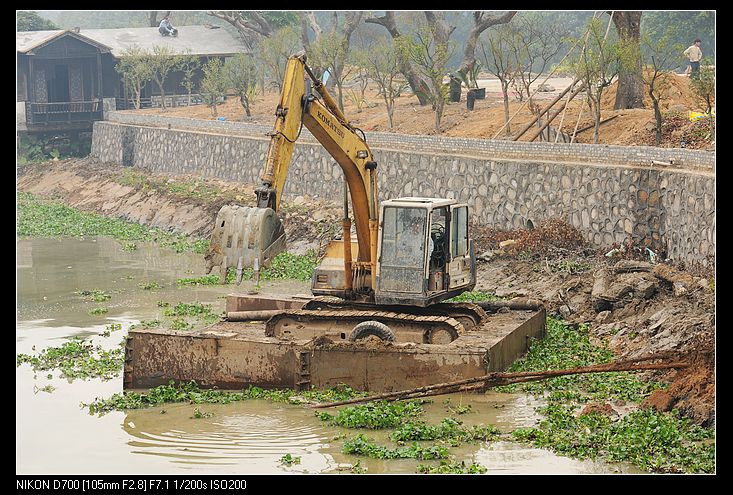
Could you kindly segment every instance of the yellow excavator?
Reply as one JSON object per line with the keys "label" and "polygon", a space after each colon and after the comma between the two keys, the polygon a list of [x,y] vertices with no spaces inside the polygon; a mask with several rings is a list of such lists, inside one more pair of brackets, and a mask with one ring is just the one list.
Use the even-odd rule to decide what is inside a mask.
{"label": "yellow excavator", "polygon": [[[371,334],[394,341],[393,331],[421,332],[423,342],[449,342],[468,329],[481,323],[486,315],[479,306],[468,303],[444,303],[440,302],[474,288],[476,282],[475,255],[468,233],[468,205],[451,199],[408,197],[378,202],[377,166],[363,132],[349,124],[326,88],[307,65],[305,53],[289,57],[267,157],[261,175],[262,184],[256,190],[256,207],[229,205],[219,210],[206,257],[209,273],[218,267],[224,277],[229,267],[236,267],[239,281],[244,267],[259,268],[268,264],[286,246],[284,229],[278,213],[294,146],[304,125],[341,167],[344,175],[343,239],[330,241],[321,263],[313,272],[311,288],[315,298],[302,309],[282,313],[268,321],[266,334],[293,336],[293,332],[344,336],[353,323],[367,323],[349,334],[351,340]],[[357,241],[352,241],[349,208],[350,195]]]}

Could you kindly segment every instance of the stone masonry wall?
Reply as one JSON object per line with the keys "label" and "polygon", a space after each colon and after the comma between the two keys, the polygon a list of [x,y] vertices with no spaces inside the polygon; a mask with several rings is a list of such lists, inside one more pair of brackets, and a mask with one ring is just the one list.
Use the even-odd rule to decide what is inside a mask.
{"label": "stone masonry wall", "polygon": [[[379,197],[383,199],[405,196],[428,196],[452,198],[469,203],[474,221],[499,228],[525,227],[530,220],[535,226],[543,219],[560,216],[577,228],[595,245],[602,247],[631,238],[675,259],[708,265],[715,259],[715,194],[714,153],[650,148],[651,154],[643,147],[617,147],[582,145],[561,145],[581,147],[581,152],[557,148],[561,144],[488,141],[485,150],[494,145],[495,153],[476,151],[475,144],[460,147],[461,139],[401,135],[388,145],[380,144],[370,132],[367,138],[379,168]],[[150,119],[147,126],[107,122],[95,122],[91,154],[102,160],[162,173],[199,175],[258,184],[260,169],[268,149],[269,139],[263,132],[253,136],[220,127],[222,122],[201,121],[200,128],[187,130],[152,126]],[[342,172],[327,152],[311,138],[302,136],[296,145],[284,194],[285,198],[306,195],[339,201],[341,197]],[[410,142],[418,143],[420,138],[427,138],[420,150],[409,146]],[[670,164],[650,166],[653,160]],[[548,146],[555,150],[553,155],[546,150]],[[451,146],[443,147],[440,141],[445,141]],[[624,158],[633,163],[623,165]],[[171,118],[165,118],[172,127]]]}

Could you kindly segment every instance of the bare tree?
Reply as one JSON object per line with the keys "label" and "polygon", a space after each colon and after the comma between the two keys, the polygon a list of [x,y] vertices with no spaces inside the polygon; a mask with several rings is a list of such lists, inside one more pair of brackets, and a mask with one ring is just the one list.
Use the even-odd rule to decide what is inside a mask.
{"label": "bare tree", "polygon": [[487,37],[488,48],[484,42],[480,42],[482,60],[486,68],[499,79],[502,90],[503,96],[505,119],[505,132],[507,136],[511,136],[511,131],[509,121],[509,98],[508,89],[515,79],[517,75],[517,68],[516,61],[511,52],[511,47],[517,45],[516,37],[518,36],[515,29],[507,25],[502,25]]}
{"label": "bare tree", "polygon": [[270,37],[274,31],[273,27],[265,17],[257,11],[207,11],[209,15],[216,17],[225,21],[236,28],[242,39],[248,47],[252,48],[261,37]]}
{"label": "bare tree", "polygon": [[550,61],[559,53],[563,46],[562,38],[567,35],[567,30],[560,26],[554,24],[542,23],[537,15],[525,14],[515,19],[510,25],[511,40],[509,48],[514,59],[517,71],[516,80],[519,86],[520,101],[531,96],[531,86],[542,74],[548,66]]}
{"label": "bare tree", "polygon": [[469,34],[464,48],[463,59],[458,71],[466,77],[471,73],[475,63],[475,51],[481,34],[490,27],[495,25],[508,23],[515,15],[518,11],[511,11],[498,15],[491,15],[487,14],[483,11],[474,11],[472,16],[473,18],[473,26]]}
{"label": "bare tree", "polygon": [[660,102],[662,95],[670,86],[672,78],[676,77],[670,70],[677,61],[682,47],[678,44],[672,44],[669,30],[659,39],[653,41],[647,33],[642,39],[643,78],[647,86],[647,92],[652,102],[655,116],[655,142],[658,147],[661,143],[663,118],[660,107]]}

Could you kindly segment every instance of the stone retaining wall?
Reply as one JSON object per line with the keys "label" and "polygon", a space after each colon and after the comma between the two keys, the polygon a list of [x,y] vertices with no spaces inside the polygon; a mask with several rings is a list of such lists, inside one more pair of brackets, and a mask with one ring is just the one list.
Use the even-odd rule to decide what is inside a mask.
{"label": "stone retaining wall", "polygon": [[[708,265],[715,258],[715,198],[714,153],[652,148],[483,141],[485,150],[494,147],[502,152],[493,153],[473,151],[477,143],[461,147],[460,143],[473,140],[398,135],[389,145],[380,144],[373,132],[366,135],[376,160],[380,165],[379,192],[382,199],[404,196],[429,196],[455,198],[469,203],[474,221],[499,228],[519,228],[558,215],[579,229],[593,244],[603,247],[632,238],[676,259]],[[232,123],[199,120],[201,131],[105,122],[94,123],[92,154],[101,160],[115,162],[155,172],[199,175],[257,184],[270,139],[263,133],[258,136],[246,135]],[[303,195],[340,200],[342,192],[341,171],[327,152],[310,138],[302,136],[296,145],[284,197]],[[686,170],[676,165],[649,167],[652,159],[657,161],[682,160],[690,169]],[[419,143],[422,138],[423,146],[395,148],[409,142]],[[227,134],[215,132],[228,123]],[[565,149],[569,146],[582,148],[582,152]],[[618,164],[625,157],[632,163]],[[548,148],[557,151],[548,158]]]}

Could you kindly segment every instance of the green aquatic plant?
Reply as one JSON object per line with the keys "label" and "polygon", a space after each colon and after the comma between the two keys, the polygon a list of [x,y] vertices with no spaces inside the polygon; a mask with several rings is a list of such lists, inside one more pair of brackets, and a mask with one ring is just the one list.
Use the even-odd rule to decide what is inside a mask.
{"label": "green aquatic plant", "polygon": [[147,283],[140,283],[139,282],[138,287],[144,290],[154,290],[161,289],[163,285],[161,285],[156,282],[149,282]]}
{"label": "green aquatic plant", "polygon": [[168,384],[152,388],[146,392],[140,393],[132,391],[117,393],[106,399],[97,398],[89,404],[83,403],[82,407],[88,408],[90,414],[105,414],[110,411],[136,409],[160,405],[168,403],[187,402],[194,404],[209,403],[216,403],[225,404],[250,399],[263,399],[294,404],[310,402],[327,402],[333,400],[344,400],[358,395],[362,396],[366,393],[356,391],[346,386],[339,386],[325,390],[296,391],[291,389],[281,389],[267,390],[257,387],[250,386],[242,391],[223,391],[216,389],[201,389],[195,381],[183,382],[176,385],[172,379]]}
{"label": "green aquatic plant", "polygon": [[[643,469],[658,472],[713,472],[715,467],[714,431],[694,425],[676,413],[660,412],[650,409],[635,410],[617,421],[596,411],[578,416],[578,407],[589,401],[638,404],[655,390],[665,386],[660,383],[641,379],[629,372],[608,372],[566,376],[518,385],[498,387],[500,391],[522,390],[545,398],[547,405],[537,409],[544,417],[537,427],[516,429],[511,435],[514,439],[576,458],[600,458],[611,462],[620,461],[630,462]],[[574,326],[555,318],[547,318],[547,337],[531,341],[527,354],[511,366],[510,371],[533,371],[568,368],[611,362],[615,356],[605,344],[591,344],[587,325]]]}
{"label": "green aquatic plant", "polygon": [[474,462],[468,465],[463,461],[459,463],[454,460],[447,461],[441,460],[439,466],[434,466],[422,464],[417,466],[417,473],[426,474],[482,474],[487,472],[487,468],[479,464]]}
{"label": "green aquatic plant", "polygon": [[318,418],[331,424],[348,428],[386,429],[398,427],[404,423],[423,414],[423,401],[418,400],[388,402],[384,401],[376,401],[344,408],[334,415],[322,411],[316,413]]}
{"label": "green aquatic plant", "polygon": [[17,199],[16,233],[20,237],[97,236],[108,236],[123,242],[154,242],[162,247],[170,248],[179,253],[188,252],[203,254],[208,247],[208,240],[192,238],[183,234],[169,232],[116,218],[107,217],[74,209],[57,201],[38,199],[33,194],[18,192]]}
{"label": "green aquatic plant", "polygon": [[104,307],[99,307],[91,309],[88,312],[89,315],[100,315],[108,313],[108,308]]}
{"label": "green aquatic plant", "polygon": [[455,445],[461,442],[488,441],[496,439],[499,435],[499,430],[495,427],[491,425],[476,425],[468,427],[463,426],[461,422],[453,418],[444,418],[439,424],[433,425],[422,423],[414,423],[410,422],[404,423],[395,429],[390,435],[390,439],[395,442],[445,440]]}
{"label": "green aquatic plant", "polygon": [[416,459],[421,460],[444,459],[449,456],[449,450],[445,447],[436,445],[428,446],[422,446],[415,442],[408,446],[401,446],[396,448],[392,448],[377,444],[373,439],[369,439],[363,434],[358,434],[357,436],[345,442],[342,449],[343,453],[347,454],[364,456],[377,459]]}
{"label": "green aquatic plant", "polygon": [[91,290],[84,290],[76,291],[75,294],[79,295],[85,298],[85,300],[95,302],[103,302],[111,299],[111,295],[107,292],[99,289],[93,289]]}
{"label": "green aquatic plant", "polygon": [[288,453],[287,453],[280,458],[280,462],[285,465],[290,466],[294,464],[300,464],[301,462],[301,457],[299,456],[293,456],[292,454]]}
{"label": "green aquatic plant", "polygon": [[57,347],[49,347],[34,355],[21,353],[16,356],[16,366],[29,363],[34,371],[42,371],[60,369],[62,377],[72,380],[78,378],[86,379],[91,378],[100,378],[107,380],[118,377],[124,363],[124,349],[118,348],[107,351],[82,338],[74,337]]}

